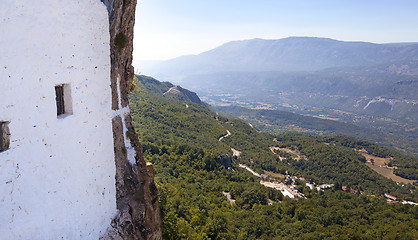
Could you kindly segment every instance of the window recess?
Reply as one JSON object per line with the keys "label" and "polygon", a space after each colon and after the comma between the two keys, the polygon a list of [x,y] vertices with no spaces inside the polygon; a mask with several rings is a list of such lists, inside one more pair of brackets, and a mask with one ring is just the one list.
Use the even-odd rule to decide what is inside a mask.
{"label": "window recess", "polygon": [[65,114],[72,114],[72,106],[71,89],[70,84],[62,84],[60,85],[56,85],[55,88],[56,98],[57,116],[61,116]]}
{"label": "window recess", "polygon": [[0,121],[0,152],[2,152],[8,150],[10,146],[10,137],[9,122]]}

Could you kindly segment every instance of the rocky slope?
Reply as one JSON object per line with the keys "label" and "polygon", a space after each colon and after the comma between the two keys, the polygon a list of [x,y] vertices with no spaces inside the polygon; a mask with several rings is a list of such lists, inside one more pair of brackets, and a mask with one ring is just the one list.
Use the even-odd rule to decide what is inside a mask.
{"label": "rocky slope", "polygon": [[190,102],[196,103],[201,105],[203,104],[201,100],[196,93],[183,88],[179,86],[174,85],[169,82],[160,82],[154,78],[142,75],[137,75],[137,80],[147,88],[151,92],[163,96],[168,99],[177,101]]}

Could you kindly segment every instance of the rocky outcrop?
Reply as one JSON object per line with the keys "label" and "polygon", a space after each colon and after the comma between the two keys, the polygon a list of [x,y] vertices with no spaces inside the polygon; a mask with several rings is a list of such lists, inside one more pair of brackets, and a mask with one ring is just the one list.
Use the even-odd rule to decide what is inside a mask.
{"label": "rocky outcrop", "polygon": [[112,227],[102,239],[162,239],[160,210],[158,204],[158,191],[154,183],[154,173],[152,165],[147,165],[142,156],[142,149],[137,136],[131,123],[131,117],[129,111],[128,95],[132,86],[134,71],[132,64],[133,38],[133,30],[135,19],[135,14],[136,0],[102,0],[109,12],[109,27],[111,43],[111,75],[112,107],[114,114],[112,121],[116,169],[116,188],[117,208],[120,214],[112,221]]}
{"label": "rocky outcrop", "polygon": [[230,157],[226,154],[222,154],[217,157],[217,161],[226,168],[228,168],[232,167],[232,161]]}
{"label": "rocky outcrop", "polygon": [[149,91],[156,94],[161,95],[168,99],[183,102],[191,102],[199,104],[204,106],[204,104],[195,92],[190,91],[179,86],[176,86],[169,82],[161,82],[151,77],[143,75],[136,75],[139,82]]}
{"label": "rocky outcrop", "polygon": [[175,86],[168,91],[167,90],[167,94],[170,94],[174,96],[181,101],[188,101],[203,105],[200,99],[197,95],[197,94],[193,92],[183,88],[179,86]]}

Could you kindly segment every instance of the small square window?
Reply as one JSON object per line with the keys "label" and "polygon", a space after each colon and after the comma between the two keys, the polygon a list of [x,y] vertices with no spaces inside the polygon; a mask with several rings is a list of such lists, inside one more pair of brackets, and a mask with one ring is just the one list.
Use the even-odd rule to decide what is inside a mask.
{"label": "small square window", "polygon": [[72,108],[71,89],[69,84],[63,84],[55,86],[56,100],[57,112],[57,116],[59,116],[65,114],[72,114]]}
{"label": "small square window", "polygon": [[0,152],[2,152],[8,150],[10,146],[10,131],[8,126],[9,122],[0,122]]}

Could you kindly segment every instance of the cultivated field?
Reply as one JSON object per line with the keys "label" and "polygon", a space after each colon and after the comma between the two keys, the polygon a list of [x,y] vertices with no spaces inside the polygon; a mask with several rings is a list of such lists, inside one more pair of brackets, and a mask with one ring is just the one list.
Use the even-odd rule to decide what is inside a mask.
{"label": "cultivated field", "polygon": [[409,183],[413,184],[414,180],[409,180],[396,175],[393,172],[394,167],[389,167],[388,164],[391,159],[389,158],[383,158],[374,156],[369,154],[364,150],[358,150],[358,152],[362,154],[366,159],[367,160],[366,165],[378,173],[385,177],[397,182],[408,184]]}
{"label": "cultivated field", "polygon": [[398,176],[393,173],[393,168],[383,167],[377,165],[373,165],[370,163],[366,163],[367,167],[368,166],[375,171],[385,177],[394,180],[392,181],[408,184],[412,184],[416,181],[412,180],[409,180]]}

